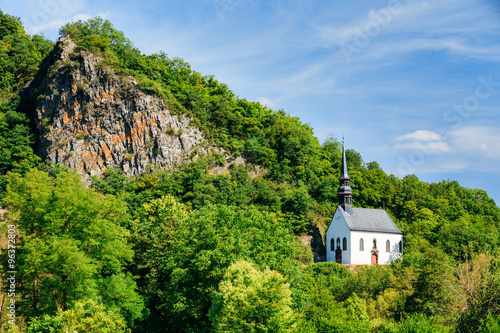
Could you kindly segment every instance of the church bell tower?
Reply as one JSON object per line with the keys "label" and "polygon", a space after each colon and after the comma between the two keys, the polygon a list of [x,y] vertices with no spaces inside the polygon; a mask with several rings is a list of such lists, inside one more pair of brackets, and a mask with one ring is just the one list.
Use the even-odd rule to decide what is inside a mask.
{"label": "church bell tower", "polygon": [[346,159],[345,152],[345,141],[343,138],[342,145],[342,159],[341,174],[339,180],[340,182],[340,186],[338,190],[338,195],[339,205],[346,213],[351,214],[352,212],[352,190],[350,186],[350,178],[348,174]]}

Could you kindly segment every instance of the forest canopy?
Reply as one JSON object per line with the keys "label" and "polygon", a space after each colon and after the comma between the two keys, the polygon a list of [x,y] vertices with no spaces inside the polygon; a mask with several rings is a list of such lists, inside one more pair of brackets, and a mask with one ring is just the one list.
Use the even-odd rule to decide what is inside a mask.
{"label": "forest canopy", "polygon": [[[98,54],[117,75],[133,75],[143,91],[163,98],[173,113],[191,116],[191,124],[200,128],[209,142],[224,148],[234,156],[244,156],[248,165],[229,165],[225,173],[208,172],[227,161],[215,151],[172,170],[151,170],[136,177],[126,177],[120,169],[109,168],[101,177],[94,177],[90,187],[84,186],[75,171],[42,162],[33,152],[36,139],[31,121],[37,101],[22,91],[32,81],[54,44],[41,36],[27,36],[19,19],[0,12],[0,186],[2,203],[8,210],[3,228],[15,223],[18,233],[17,256],[18,278],[16,302],[18,319],[15,326],[4,324],[3,331],[50,332],[209,332],[490,332],[500,330],[500,209],[484,190],[464,188],[456,181],[448,180],[428,184],[411,174],[401,179],[384,172],[376,162],[365,163],[358,151],[346,150],[355,207],[386,209],[404,234],[404,257],[393,265],[360,267],[354,272],[336,263],[316,262],[325,252],[322,236],[337,206],[337,192],[341,160],[341,145],[333,135],[320,144],[309,126],[287,114],[238,97],[223,83],[197,72],[181,58],[169,58],[165,52],[145,56],[108,21],[100,18],[68,23],[59,32],[77,43],[77,51]],[[248,163],[260,165],[267,171],[257,177],[249,172]],[[7,252],[3,250],[2,265],[7,263]]]}

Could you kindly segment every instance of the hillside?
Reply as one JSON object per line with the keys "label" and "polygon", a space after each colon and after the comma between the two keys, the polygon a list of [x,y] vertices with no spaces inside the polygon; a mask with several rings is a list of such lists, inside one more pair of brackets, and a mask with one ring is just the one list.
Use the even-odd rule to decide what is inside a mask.
{"label": "hillside", "polygon": [[210,147],[202,145],[205,141],[199,129],[189,125],[190,119],[185,116],[175,116],[170,114],[162,99],[144,93],[137,87],[137,83],[133,77],[115,74],[111,68],[102,64],[103,58],[84,52],[74,52],[75,45],[69,38],[61,38],[42,66],[47,68],[39,72],[33,83],[34,88],[39,94],[36,98],[39,102],[36,108],[34,120],[39,133],[38,155],[44,159],[54,163],[60,163],[74,169],[86,179],[91,175],[101,175],[108,168],[121,168],[126,175],[136,175],[145,172],[147,168],[171,169],[183,161],[199,153],[207,153]]}
{"label": "hillside", "polygon": [[[95,332],[207,332],[211,331],[342,332],[488,332],[500,328],[500,210],[483,190],[464,188],[454,181],[425,184],[412,174],[401,179],[385,173],[375,161],[366,163],[355,150],[346,150],[355,207],[386,208],[404,234],[405,250],[402,261],[386,267],[362,267],[354,273],[338,264],[320,262],[325,254],[323,233],[337,205],[341,155],[341,144],[332,136],[320,145],[311,128],[294,117],[235,96],[228,87],[211,76],[203,76],[178,57],[171,59],[164,53],[143,56],[122,33],[101,18],[70,23],[61,28],[61,38],[55,45],[39,36],[26,35],[19,20],[0,12],[0,144],[1,198],[8,210],[7,223],[16,226],[18,237],[15,265],[18,271],[16,289],[17,327],[24,332]],[[312,239],[305,247],[299,239]],[[4,308],[4,329],[8,322]]]}

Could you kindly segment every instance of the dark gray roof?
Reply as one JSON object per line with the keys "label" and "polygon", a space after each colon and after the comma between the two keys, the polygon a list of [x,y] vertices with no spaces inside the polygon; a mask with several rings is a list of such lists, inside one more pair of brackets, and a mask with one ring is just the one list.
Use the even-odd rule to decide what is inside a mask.
{"label": "dark gray roof", "polygon": [[341,170],[341,174],[339,179],[350,179],[348,173],[346,159],[345,152],[345,148],[343,145],[342,152],[342,161]]}
{"label": "dark gray roof", "polygon": [[385,210],[381,209],[352,208],[352,214],[347,214],[340,206],[339,208],[350,230],[355,231],[382,232],[388,233],[403,234],[400,230],[389,216]]}

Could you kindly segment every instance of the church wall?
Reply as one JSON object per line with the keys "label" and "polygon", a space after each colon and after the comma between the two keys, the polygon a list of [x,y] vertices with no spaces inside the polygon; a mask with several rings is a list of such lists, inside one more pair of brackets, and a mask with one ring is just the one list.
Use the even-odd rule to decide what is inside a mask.
{"label": "church wall", "polygon": [[[327,261],[335,261],[335,251],[338,237],[340,240],[340,247],[342,250],[343,242],[343,238],[345,237],[347,241],[347,250],[342,252],[342,264],[350,264],[351,258],[351,232],[347,225],[338,208],[337,209],[328,229],[326,235],[326,253]],[[332,237],[335,241],[335,247],[332,252],[331,245],[331,241]]]}
{"label": "church wall", "polygon": [[[365,264],[370,265],[372,262],[372,258],[373,240],[376,239],[378,254],[378,264],[388,264],[400,257],[403,253],[399,254],[399,242],[402,241],[402,235],[389,233],[363,232],[353,231],[351,235],[352,243],[351,252],[351,264]],[[364,251],[360,251],[360,239],[362,238],[364,242]],[[386,252],[386,242],[388,239],[390,243],[390,251]]]}

